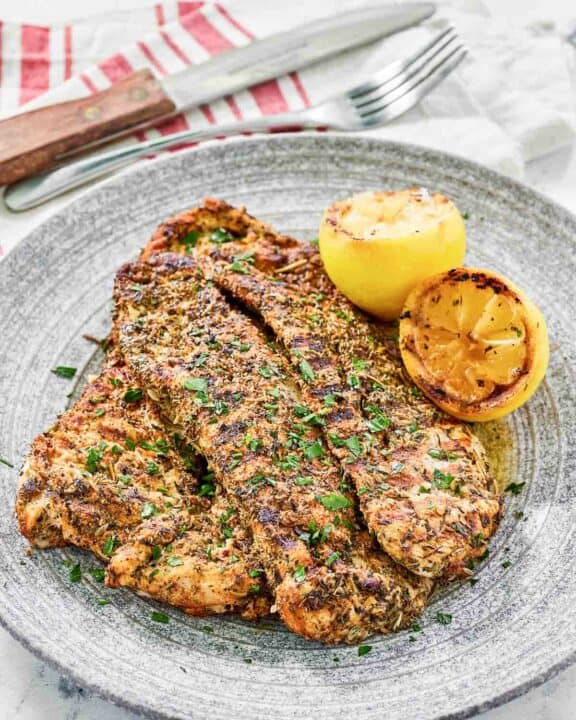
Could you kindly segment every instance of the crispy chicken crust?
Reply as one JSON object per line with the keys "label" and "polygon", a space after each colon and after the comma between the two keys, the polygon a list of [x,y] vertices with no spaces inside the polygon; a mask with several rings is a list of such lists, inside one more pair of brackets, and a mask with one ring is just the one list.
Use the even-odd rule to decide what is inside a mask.
{"label": "crispy chicken crust", "polygon": [[[141,256],[164,250],[193,252],[204,270],[222,288],[251,311],[256,312],[283,345],[298,373],[300,387],[309,410],[322,413],[325,396],[335,396],[334,410],[324,416],[330,449],[343,464],[353,481],[366,523],[383,547],[394,559],[418,575],[447,578],[471,573],[474,561],[483,555],[501,517],[501,500],[490,472],[483,447],[468,425],[451,419],[422,396],[403,373],[397,346],[381,325],[361,313],[339,293],[325,275],[318,252],[311,245],[273,232],[268,226],[219,200],[206,200],[204,205],[162,223]],[[195,236],[193,250],[186,239]]]}
{"label": "crispy chicken crust", "polygon": [[124,586],[179,607],[191,614],[238,612],[249,618],[267,614],[270,604],[258,566],[250,551],[250,536],[239,527],[234,529],[234,537],[226,538],[220,523],[228,508],[225,497],[215,497],[213,504],[197,495],[199,469],[194,451],[173,435],[114,350],[108,358],[102,373],[87,386],[79,400],[45,433],[37,437],[21,473],[17,497],[16,511],[22,532],[36,548],[74,545],[90,551],[108,563],[105,582],[112,587]]}
{"label": "crispy chicken crust", "polygon": [[122,352],[135,376],[182,435],[202,454],[230,500],[230,510],[253,535],[255,553],[264,569],[279,613],[289,628],[305,637],[330,643],[358,641],[376,631],[387,632],[408,626],[425,606],[433,583],[405,572],[373,544],[368,534],[358,526],[347,480],[328,452],[317,418],[308,416],[288,363],[253,320],[227,302],[220,290],[206,280],[194,260],[180,255],[149,255],[148,261],[126,265],[118,273],[115,286],[115,318]]}

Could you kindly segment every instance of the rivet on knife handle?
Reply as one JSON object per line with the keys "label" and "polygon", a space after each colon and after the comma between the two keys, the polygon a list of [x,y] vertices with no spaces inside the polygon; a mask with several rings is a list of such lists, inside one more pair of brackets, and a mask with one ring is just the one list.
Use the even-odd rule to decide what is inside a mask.
{"label": "rivet on knife handle", "polygon": [[175,105],[165,93],[151,72],[145,69],[137,72],[118,82],[110,88],[95,95],[42,108],[0,121],[0,185],[9,184],[52,166],[60,154],[82,147],[103,137],[154,118],[168,115],[175,111]]}

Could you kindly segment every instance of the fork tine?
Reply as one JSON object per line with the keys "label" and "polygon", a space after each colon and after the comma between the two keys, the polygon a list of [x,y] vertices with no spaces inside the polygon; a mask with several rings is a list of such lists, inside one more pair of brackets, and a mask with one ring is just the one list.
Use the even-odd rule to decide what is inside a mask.
{"label": "fork tine", "polygon": [[417,76],[421,71],[431,66],[437,57],[445,55],[455,48],[461,41],[454,32],[445,36],[440,43],[437,43],[426,52],[421,54],[417,60],[405,68],[405,70],[397,74],[393,79],[375,87],[373,91],[364,94],[360,97],[355,97],[351,98],[352,103],[358,108],[362,107],[380,99],[386,94],[394,90],[407,82],[413,77]]}
{"label": "fork tine", "polygon": [[449,35],[455,33],[454,27],[451,25],[438,34],[425,46],[408,58],[394,62],[374,75],[368,80],[351,89],[346,93],[350,99],[356,100],[367,94],[372,92],[404,72],[414,63],[431,51],[436,45],[440,43]]}
{"label": "fork tine", "polygon": [[369,109],[358,110],[361,120],[365,127],[383,124],[399,116],[415,105],[422,99],[456,68],[466,56],[468,52],[464,46],[460,46],[449,55],[441,60],[425,75],[420,77],[412,82],[409,87],[400,87],[401,92],[390,93],[390,97],[385,97],[381,105]]}

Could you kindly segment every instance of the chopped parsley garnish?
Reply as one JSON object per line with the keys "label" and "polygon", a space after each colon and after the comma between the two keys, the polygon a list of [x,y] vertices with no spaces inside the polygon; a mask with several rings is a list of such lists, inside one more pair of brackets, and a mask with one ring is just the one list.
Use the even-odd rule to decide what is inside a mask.
{"label": "chopped parsley garnish", "polygon": [[89,571],[91,575],[96,582],[103,582],[105,577],[105,570],[102,568],[91,568]]}
{"label": "chopped parsley garnish", "polygon": [[150,502],[146,502],[143,506],[141,512],[141,516],[144,520],[154,516],[158,514],[159,510],[155,504]]}
{"label": "chopped parsley garnish", "polygon": [[124,395],[124,401],[130,403],[139,402],[143,397],[143,391],[137,388],[129,388]]}
{"label": "chopped parsley garnish", "polygon": [[331,567],[334,562],[340,557],[340,553],[336,551],[335,551],[330,554],[326,560],[326,566]]}
{"label": "chopped parsley garnish", "polygon": [[208,383],[206,379],[202,378],[189,378],[183,381],[183,385],[187,390],[199,393],[206,393],[208,389]]}
{"label": "chopped parsley garnish", "polygon": [[106,410],[102,408],[98,408],[100,409],[95,410],[94,415],[97,417],[101,417],[106,414]]}
{"label": "chopped parsley garnish", "polygon": [[351,389],[359,389],[360,387],[360,381],[357,375],[353,374],[354,373],[349,373],[347,377],[347,383]]}
{"label": "chopped parsley garnish", "polygon": [[153,561],[157,561],[161,557],[162,553],[162,548],[158,545],[154,545],[152,549],[152,559]]}
{"label": "chopped parsley garnish", "polygon": [[197,241],[202,234],[198,231],[192,231],[188,233],[188,234],[178,240],[180,243],[186,246],[187,250],[190,246],[190,248],[195,247]]}
{"label": "chopped parsley garnish", "polygon": [[170,450],[168,443],[165,439],[162,438],[157,441],[152,443],[145,441],[141,441],[138,445],[145,450],[149,450],[159,455],[167,455]]}
{"label": "chopped parsley garnish", "polygon": [[309,244],[317,248],[319,245],[319,238],[317,237],[310,240],[309,239]]}
{"label": "chopped parsley garnish", "polygon": [[322,444],[320,440],[316,440],[304,448],[304,453],[307,459],[313,459],[318,458],[324,455],[324,450]]}
{"label": "chopped parsley garnish", "polygon": [[254,264],[253,252],[249,252],[234,256],[233,261],[230,265],[230,269],[235,272],[242,274],[249,274],[250,272],[249,267],[248,269],[247,264]]}
{"label": "chopped parsley garnish", "polygon": [[82,578],[81,566],[77,563],[70,568],[69,573],[69,577],[70,581],[75,582],[79,582]]}
{"label": "chopped parsley garnish", "polygon": [[111,601],[107,599],[103,598],[101,598],[97,600],[97,604],[100,606],[104,606],[109,605]]}
{"label": "chopped parsley garnish", "polygon": [[506,486],[505,491],[510,493],[514,495],[520,495],[526,483],[525,482],[517,483],[512,482]]}
{"label": "chopped parsley garnish", "polygon": [[169,622],[169,616],[164,613],[155,611],[152,611],[151,615],[151,619],[156,622],[166,624],[170,623]]}
{"label": "chopped parsley garnish", "polygon": [[313,484],[314,480],[310,477],[301,476],[297,476],[299,477],[294,478],[294,484],[298,486],[307,486]]}
{"label": "chopped parsley garnish", "polygon": [[89,448],[87,452],[86,461],[85,465],[88,472],[92,474],[98,472],[101,468],[100,464],[103,457],[104,451],[106,447],[105,443],[100,443],[98,447],[93,447]]}
{"label": "chopped parsley garnish", "polygon": [[302,376],[306,382],[312,382],[315,378],[315,374],[310,364],[306,359],[302,359],[299,364],[299,369]]}
{"label": "chopped parsley garnish", "polygon": [[211,242],[217,244],[223,244],[231,241],[235,238],[224,228],[218,228],[211,232],[209,237]]}
{"label": "chopped parsley garnish", "polygon": [[370,405],[366,407],[366,411],[370,414],[370,419],[366,421],[369,432],[378,432],[386,429],[390,426],[391,420],[376,406]]}
{"label": "chopped parsley garnish", "polygon": [[146,473],[149,475],[154,476],[159,474],[160,470],[160,469],[159,465],[152,461],[149,461],[146,468]]}
{"label": "chopped parsley garnish", "polygon": [[478,532],[470,537],[470,540],[472,547],[479,548],[483,545],[485,539],[483,534],[482,532]]}
{"label": "chopped parsley garnish", "polygon": [[274,369],[269,366],[262,366],[258,369],[258,373],[263,377],[269,379],[273,377],[275,373]]}
{"label": "chopped parsley garnish", "polygon": [[508,569],[512,564],[512,562],[508,560],[501,563],[501,567],[504,569]]}
{"label": "chopped parsley garnish", "polygon": [[184,564],[184,562],[181,558],[172,556],[172,557],[168,558],[166,562],[170,567],[176,567],[180,566]]}
{"label": "chopped parsley garnish", "polygon": [[441,489],[449,489],[454,481],[454,476],[449,473],[442,473],[439,469],[435,469],[433,475],[432,481],[432,485],[436,488]]}
{"label": "chopped parsley garnish", "polygon": [[324,406],[328,408],[336,405],[336,396],[333,394],[329,394],[327,395],[326,395],[323,402],[324,402]]}
{"label": "chopped parsley garnish", "polygon": [[318,526],[314,520],[309,521],[308,532],[300,532],[299,535],[300,539],[310,547],[320,544],[326,540],[333,529],[332,525],[328,525],[322,528]]}
{"label": "chopped parsley garnish", "polygon": [[194,361],[192,364],[195,368],[200,367],[206,362],[209,357],[209,353],[207,352],[202,352]]}
{"label": "chopped parsley garnish", "polygon": [[423,627],[417,622],[415,620],[410,627],[410,630],[413,632],[421,632],[423,631]]}
{"label": "chopped parsley garnish", "polygon": [[105,556],[110,557],[113,553],[118,543],[117,539],[115,535],[110,535],[106,540],[102,548],[102,552]]}
{"label": "chopped parsley garnish", "polygon": [[14,465],[6,459],[0,456],[0,463],[13,469]]}
{"label": "chopped parsley garnish", "polygon": [[264,574],[264,569],[260,568],[256,568],[251,570],[250,570],[248,574],[250,577],[255,578],[259,576]]}
{"label": "chopped parsley garnish", "polygon": [[367,654],[372,651],[372,646],[370,645],[360,645],[358,648],[358,656],[362,657],[363,656]]}
{"label": "chopped parsley garnish", "polygon": [[110,377],[109,380],[110,384],[114,387],[118,387],[123,385],[122,380],[119,378],[114,377]]}
{"label": "chopped parsley garnish", "polygon": [[304,566],[300,565],[295,570],[294,574],[294,578],[296,582],[300,583],[304,581],[306,577],[306,569]]}
{"label": "chopped parsley garnish", "polygon": [[342,494],[334,493],[330,493],[330,494],[317,498],[323,506],[328,510],[335,511],[347,508],[353,506],[353,502]]}
{"label": "chopped parsley garnish", "polygon": [[123,474],[119,474],[117,480],[122,484],[127,486],[132,484],[132,480],[131,476]]}
{"label": "chopped parsley garnish", "polygon": [[434,618],[439,624],[444,625],[449,625],[452,621],[453,617],[451,614],[438,611],[435,615]]}
{"label": "chopped parsley garnish", "polygon": [[126,449],[130,451],[134,451],[136,447],[136,443],[131,439],[127,438],[125,442]]}
{"label": "chopped parsley garnish", "polygon": [[64,366],[57,366],[51,370],[52,373],[61,378],[70,379],[74,377],[78,369],[74,367]]}
{"label": "chopped parsley garnish", "polygon": [[354,369],[358,371],[361,371],[365,369],[370,365],[370,361],[361,359],[353,358],[351,362]]}
{"label": "chopped parsley garnish", "polygon": [[427,454],[431,457],[435,459],[442,460],[453,460],[459,457],[456,453],[449,452],[445,450],[437,448],[432,448],[428,450]]}

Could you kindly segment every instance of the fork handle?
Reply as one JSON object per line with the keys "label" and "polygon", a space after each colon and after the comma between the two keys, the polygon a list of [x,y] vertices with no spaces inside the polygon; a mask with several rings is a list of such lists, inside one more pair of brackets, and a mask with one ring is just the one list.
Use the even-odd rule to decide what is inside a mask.
{"label": "fork handle", "polygon": [[184,131],[167,136],[121,147],[111,151],[94,154],[52,170],[28,178],[6,188],[3,198],[8,209],[17,212],[33,208],[70,190],[114,171],[154,151],[166,150],[181,144],[223,136],[239,135],[243,133],[276,128],[285,130],[290,128],[315,127],[321,126],[304,112],[281,114],[197,130]]}

